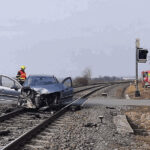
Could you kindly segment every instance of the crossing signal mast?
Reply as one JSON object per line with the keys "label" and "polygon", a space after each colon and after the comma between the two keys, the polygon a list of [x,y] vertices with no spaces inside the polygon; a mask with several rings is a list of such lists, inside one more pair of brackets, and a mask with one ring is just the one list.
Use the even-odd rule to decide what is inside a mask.
{"label": "crossing signal mast", "polygon": [[140,92],[138,88],[138,63],[146,63],[147,59],[148,50],[146,49],[140,48],[140,40],[138,39],[136,39],[136,86],[135,97],[139,97],[140,96]]}

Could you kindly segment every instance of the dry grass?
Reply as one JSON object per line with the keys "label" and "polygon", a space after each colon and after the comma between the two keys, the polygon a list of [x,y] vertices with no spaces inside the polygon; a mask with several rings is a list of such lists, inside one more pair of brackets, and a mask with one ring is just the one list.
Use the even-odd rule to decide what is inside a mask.
{"label": "dry grass", "polygon": [[[133,124],[139,129],[144,129],[146,131],[150,131],[150,107],[148,106],[139,106],[135,108],[131,110],[130,110],[125,113],[131,122]],[[145,100],[144,99],[150,100],[150,88],[143,88],[141,83],[139,83],[139,87],[140,95],[142,96],[138,97],[135,97],[135,92],[136,88],[134,84],[132,84],[126,89],[125,94],[128,94],[131,99]],[[143,142],[149,145],[150,145],[150,136],[144,136],[138,135],[135,137],[136,139],[139,143],[143,143]],[[147,149],[149,149],[148,147]]]}
{"label": "dry grass", "polygon": [[125,113],[129,119],[130,121],[131,122],[136,126],[139,128],[143,129],[147,131],[150,131],[150,107],[148,106],[144,106],[140,107],[141,106],[134,108],[136,109],[129,110]]}
{"label": "dry grass", "polygon": [[[133,128],[139,129],[143,129],[143,131],[149,132],[150,130],[150,107],[148,106],[139,106],[133,109],[129,110],[125,113],[130,121],[130,123],[134,124],[136,126]],[[136,140],[139,144],[139,146],[144,144],[148,144],[148,147],[146,149],[150,149],[150,136],[148,136],[136,135],[135,138]],[[144,149],[146,148],[142,148]]]}
{"label": "dry grass", "polygon": [[141,96],[139,97],[135,97],[135,91],[136,89],[134,84],[132,84],[126,89],[125,94],[128,94],[131,99],[150,99],[150,88],[143,88],[141,83],[139,83],[139,89]]}
{"label": "dry grass", "polygon": [[144,113],[150,112],[150,106],[137,106],[136,108],[129,110],[126,112],[131,112]]}
{"label": "dry grass", "polygon": [[150,137],[148,136],[136,136],[136,140],[138,140],[143,141],[147,143],[150,143]]}

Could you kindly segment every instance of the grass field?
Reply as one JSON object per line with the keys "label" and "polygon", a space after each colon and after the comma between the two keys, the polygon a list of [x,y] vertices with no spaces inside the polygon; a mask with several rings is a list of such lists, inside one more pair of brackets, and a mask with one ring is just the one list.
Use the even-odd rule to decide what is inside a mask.
{"label": "grass field", "polygon": [[150,99],[150,88],[143,88],[141,83],[140,82],[138,88],[139,86],[140,95],[142,96],[138,97],[135,97],[135,92],[136,88],[134,84],[130,84],[130,86],[126,89],[125,94],[129,94],[127,95],[132,99],[140,99],[138,100],[143,99]]}

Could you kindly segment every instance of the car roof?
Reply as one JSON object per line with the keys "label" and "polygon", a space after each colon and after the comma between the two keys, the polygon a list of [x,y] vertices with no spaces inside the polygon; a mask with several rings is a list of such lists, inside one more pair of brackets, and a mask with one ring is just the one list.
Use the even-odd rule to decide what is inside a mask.
{"label": "car roof", "polygon": [[55,77],[52,75],[45,75],[43,74],[39,75],[41,74],[37,74],[35,75],[30,75],[27,77]]}

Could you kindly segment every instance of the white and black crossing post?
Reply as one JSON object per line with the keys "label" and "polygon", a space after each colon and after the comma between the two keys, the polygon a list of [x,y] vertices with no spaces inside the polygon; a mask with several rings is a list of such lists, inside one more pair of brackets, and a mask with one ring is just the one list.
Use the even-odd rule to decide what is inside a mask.
{"label": "white and black crossing post", "polygon": [[140,40],[138,39],[136,39],[136,86],[135,97],[139,97],[140,96],[140,92],[138,88],[138,63],[146,63],[147,59],[148,50],[146,49],[140,48]]}

